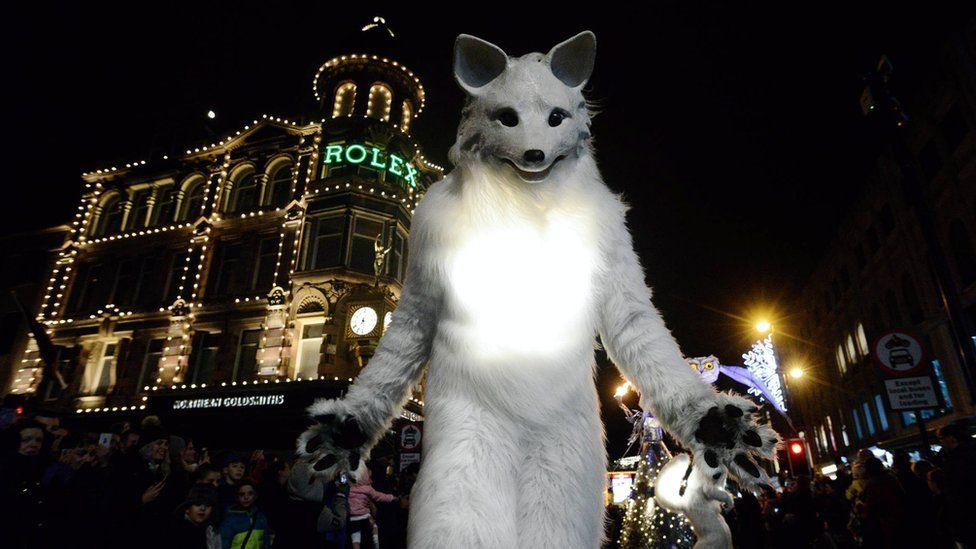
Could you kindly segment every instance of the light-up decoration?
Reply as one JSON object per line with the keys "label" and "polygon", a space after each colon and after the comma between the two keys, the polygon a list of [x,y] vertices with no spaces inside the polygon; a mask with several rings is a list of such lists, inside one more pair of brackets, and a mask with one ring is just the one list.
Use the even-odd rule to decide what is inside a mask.
{"label": "light-up decoration", "polygon": [[722,365],[717,357],[710,355],[705,357],[686,358],[687,362],[693,371],[707,383],[712,384],[717,382],[720,374],[746,386],[750,393],[754,391],[769,402],[781,413],[785,416],[785,410],[780,408],[774,396],[766,386],[764,382],[755,375],[750,369],[740,366]]}
{"label": "light-up decoration", "polygon": [[333,118],[352,115],[354,106],[357,86],[352,82],[345,82],[336,89],[332,115]]}
{"label": "light-up decoration", "polygon": [[414,168],[410,162],[395,154],[389,153],[378,147],[355,144],[348,145],[334,144],[326,146],[322,161],[324,165],[341,165],[345,164],[356,165],[363,164],[377,170],[383,170],[403,179],[413,188],[417,187],[416,177],[418,170]]}
{"label": "light-up decoration", "polygon": [[367,117],[376,118],[385,122],[389,121],[390,112],[392,103],[392,93],[388,87],[383,84],[377,83],[370,88],[367,109]]}
{"label": "light-up decoration", "polygon": [[[778,366],[773,348],[771,335],[767,335],[765,338],[754,343],[750,351],[742,355],[747,369],[758,379],[763,383],[772,397],[774,406],[783,411],[786,409],[781,380],[779,375]],[[754,387],[749,387],[748,393],[763,397],[762,391]]]}

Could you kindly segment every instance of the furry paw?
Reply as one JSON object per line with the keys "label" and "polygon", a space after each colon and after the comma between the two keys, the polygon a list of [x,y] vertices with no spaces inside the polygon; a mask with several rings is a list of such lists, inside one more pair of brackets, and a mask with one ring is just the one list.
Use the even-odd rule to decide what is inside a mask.
{"label": "furry paw", "polygon": [[695,457],[715,479],[720,479],[727,470],[746,488],[756,489],[769,485],[769,479],[765,471],[755,461],[772,458],[779,443],[779,436],[768,425],[757,423],[754,418],[759,409],[754,404],[744,398],[729,394],[719,394],[716,402],[702,415],[695,433]]}
{"label": "furry paw", "polygon": [[369,449],[367,445],[369,438],[354,416],[335,410],[311,416],[317,422],[298,437],[296,453],[310,460],[314,473],[330,479],[344,471],[354,482],[363,473]]}

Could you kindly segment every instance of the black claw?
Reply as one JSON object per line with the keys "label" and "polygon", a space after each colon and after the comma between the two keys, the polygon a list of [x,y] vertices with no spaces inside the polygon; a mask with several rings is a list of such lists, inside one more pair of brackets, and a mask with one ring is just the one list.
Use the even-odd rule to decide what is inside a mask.
{"label": "black claw", "polygon": [[723,472],[719,471],[715,473],[714,473],[712,477],[714,480],[718,480],[721,477],[722,473]]}
{"label": "black claw", "polygon": [[756,431],[751,430],[745,432],[742,438],[745,443],[755,447],[760,447],[763,445],[763,441]]}
{"label": "black claw", "polygon": [[306,449],[305,447],[307,453],[312,453],[320,447],[324,441],[322,434],[317,434],[309,439],[306,443]]}
{"label": "black claw", "polygon": [[734,456],[734,461],[738,466],[751,475],[756,478],[760,477],[760,472],[758,468],[749,458],[746,454],[741,453]]}
{"label": "black claw", "polygon": [[738,418],[743,416],[743,410],[732,404],[725,405],[726,414],[730,417]]}
{"label": "black claw", "polygon": [[711,450],[706,450],[703,456],[706,462],[710,467],[715,468],[718,466],[719,462],[717,454]]}
{"label": "black claw", "polygon": [[358,452],[352,452],[349,459],[350,465],[350,469],[354,471],[359,468],[360,460],[360,456]]}
{"label": "black claw", "polygon": [[328,454],[313,465],[313,469],[317,471],[322,471],[332,466],[337,462],[337,458],[333,454]]}
{"label": "black claw", "polygon": [[336,415],[331,413],[327,414],[320,415],[312,417],[318,422],[324,424],[330,424],[335,421]]}
{"label": "black claw", "polygon": [[367,438],[363,432],[355,418],[350,416],[339,426],[339,432],[336,438],[336,442],[341,448],[348,449],[358,448],[367,442]]}
{"label": "black claw", "polygon": [[753,406],[749,408],[746,411],[751,414],[756,414],[760,408]]}

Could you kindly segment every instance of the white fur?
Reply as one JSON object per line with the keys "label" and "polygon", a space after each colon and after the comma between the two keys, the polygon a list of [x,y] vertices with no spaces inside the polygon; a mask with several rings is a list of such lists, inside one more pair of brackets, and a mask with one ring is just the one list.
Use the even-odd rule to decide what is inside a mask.
{"label": "white fur", "polygon": [[697,539],[694,549],[719,549],[731,546],[731,532],[721,515],[721,505],[732,506],[734,501],[729,494],[719,487],[725,483],[726,474],[722,473],[718,479],[712,478],[709,469],[700,467],[700,462],[694,465],[683,492],[680,488],[691,458],[686,454],[677,454],[659,471],[655,486],[655,499],[662,506],[672,512],[685,514],[693,524]]}
{"label": "white fur", "polygon": [[[692,434],[708,408],[718,404],[718,396],[689,369],[677,345],[652,303],[625,221],[626,205],[604,185],[589,147],[588,116],[580,89],[590,69],[576,67],[593,35],[580,35],[543,54],[509,58],[494,46],[470,37],[459,37],[458,79],[470,95],[451,157],[458,167],[442,181],[432,185],[414,214],[410,236],[410,261],[400,303],[371,361],[342,401],[319,401],[309,409],[312,414],[354,415],[371,438],[361,451],[367,451],[387,428],[427,366],[423,465],[412,495],[408,535],[410,548],[596,548],[602,544],[606,459],[594,376],[594,336],[599,334],[610,357],[642,393],[642,401],[678,438],[700,452]],[[528,149],[544,150],[548,163],[562,156],[543,181],[529,183],[517,171],[546,165],[524,165],[519,154]],[[521,124],[506,128],[492,116],[500,106],[517,110]],[[556,128],[545,122],[555,106],[573,115]],[[487,70],[487,85],[465,75],[484,76]],[[464,64],[485,62],[473,72]]]}

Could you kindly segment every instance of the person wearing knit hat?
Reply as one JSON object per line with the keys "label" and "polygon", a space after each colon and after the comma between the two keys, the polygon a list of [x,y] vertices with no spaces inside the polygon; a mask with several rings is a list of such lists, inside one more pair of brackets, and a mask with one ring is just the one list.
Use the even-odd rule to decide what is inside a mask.
{"label": "person wearing knit hat", "polygon": [[191,487],[184,502],[178,506],[174,514],[171,527],[167,531],[167,547],[194,549],[220,549],[222,545],[219,533],[216,528],[214,508],[217,502],[217,492],[211,485],[199,484]]}

